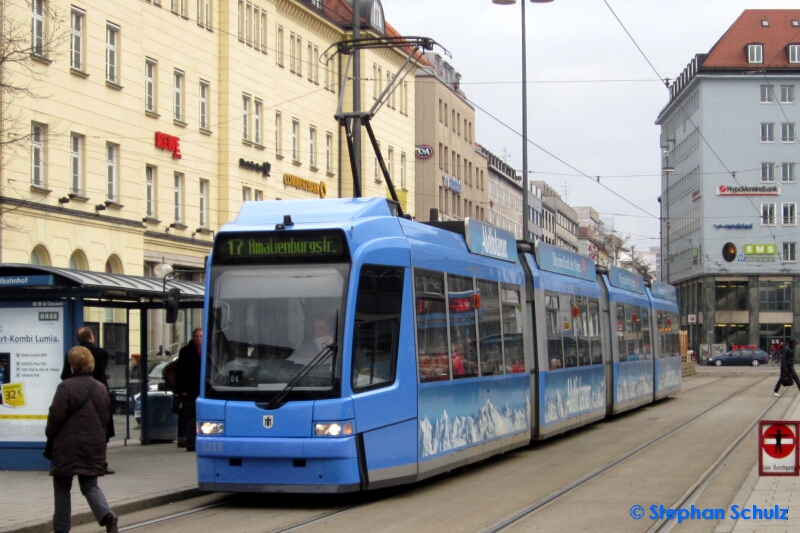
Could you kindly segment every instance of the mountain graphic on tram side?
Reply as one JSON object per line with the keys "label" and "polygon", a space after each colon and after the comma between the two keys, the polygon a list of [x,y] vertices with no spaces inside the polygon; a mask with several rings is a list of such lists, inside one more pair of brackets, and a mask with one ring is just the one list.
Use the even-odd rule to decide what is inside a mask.
{"label": "mountain graphic on tram side", "polygon": [[470,416],[458,416],[451,420],[447,412],[443,412],[442,416],[433,423],[426,416],[420,421],[419,444],[419,451],[420,457],[426,457],[528,429],[530,428],[530,400],[528,399],[524,408],[513,408],[507,403],[501,408],[496,407],[490,400],[474,414]]}

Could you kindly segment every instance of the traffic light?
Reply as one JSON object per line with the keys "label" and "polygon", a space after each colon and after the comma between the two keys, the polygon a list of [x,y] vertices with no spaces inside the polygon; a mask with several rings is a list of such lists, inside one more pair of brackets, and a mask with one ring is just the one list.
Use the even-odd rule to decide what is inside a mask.
{"label": "traffic light", "polygon": [[166,323],[174,323],[177,321],[180,302],[180,289],[176,288],[173,288],[168,291],[166,300],[164,304],[166,309]]}

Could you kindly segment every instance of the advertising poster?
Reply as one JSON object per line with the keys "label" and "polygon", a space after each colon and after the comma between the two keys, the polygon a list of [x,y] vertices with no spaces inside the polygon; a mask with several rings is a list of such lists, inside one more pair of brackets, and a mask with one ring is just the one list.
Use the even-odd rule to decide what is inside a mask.
{"label": "advertising poster", "polygon": [[564,369],[539,373],[540,383],[539,391],[540,395],[540,419],[543,425],[552,424],[599,409],[606,410],[606,392],[605,371],[603,365],[594,365],[589,367]]}
{"label": "advertising poster", "polygon": [[60,302],[31,302],[22,307],[12,307],[0,308],[0,376],[2,383],[2,401],[0,405],[0,441],[28,442],[45,440],[44,432],[49,406],[60,379],[65,351],[64,338],[64,308]]}

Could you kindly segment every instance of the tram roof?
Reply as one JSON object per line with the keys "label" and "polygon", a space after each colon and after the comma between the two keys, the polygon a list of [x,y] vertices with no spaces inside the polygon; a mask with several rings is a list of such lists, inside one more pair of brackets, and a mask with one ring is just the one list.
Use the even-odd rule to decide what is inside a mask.
{"label": "tram roof", "polygon": [[225,226],[219,231],[242,231],[244,225],[255,227],[283,224],[285,216],[290,216],[293,224],[341,224],[374,217],[389,217],[394,215],[388,201],[383,198],[349,198],[343,199],[296,200],[285,200],[272,202],[254,201],[244,203],[234,223]]}
{"label": "tram roof", "polygon": [[[23,264],[0,264],[0,278],[30,278],[17,284],[11,282],[1,284],[6,289],[17,288],[17,291],[3,290],[3,299],[19,299],[21,294],[19,289],[27,289],[40,292],[47,292],[51,298],[53,293],[66,294],[82,293],[82,296],[125,301],[144,299],[159,301],[164,298],[164,285],[162,279],[98,272],[84,271],[45,266],[39,266]],[[166,288],[180,288],[182,300],[202,300],[204,296],[204,285],[198,282],[169,280]]]}

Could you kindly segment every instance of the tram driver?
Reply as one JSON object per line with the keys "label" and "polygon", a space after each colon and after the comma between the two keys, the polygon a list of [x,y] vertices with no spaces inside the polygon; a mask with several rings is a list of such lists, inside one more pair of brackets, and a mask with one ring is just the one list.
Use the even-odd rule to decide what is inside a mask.
{"label": "tram driver", "polygon": [[309,335],[291,355],[286,361],[302,364],[307,364],[313,360],[326,346],[330,345],[334,342],[333,327],[332,320],[327,316],[322,315],[314,317],[312,327]]}

